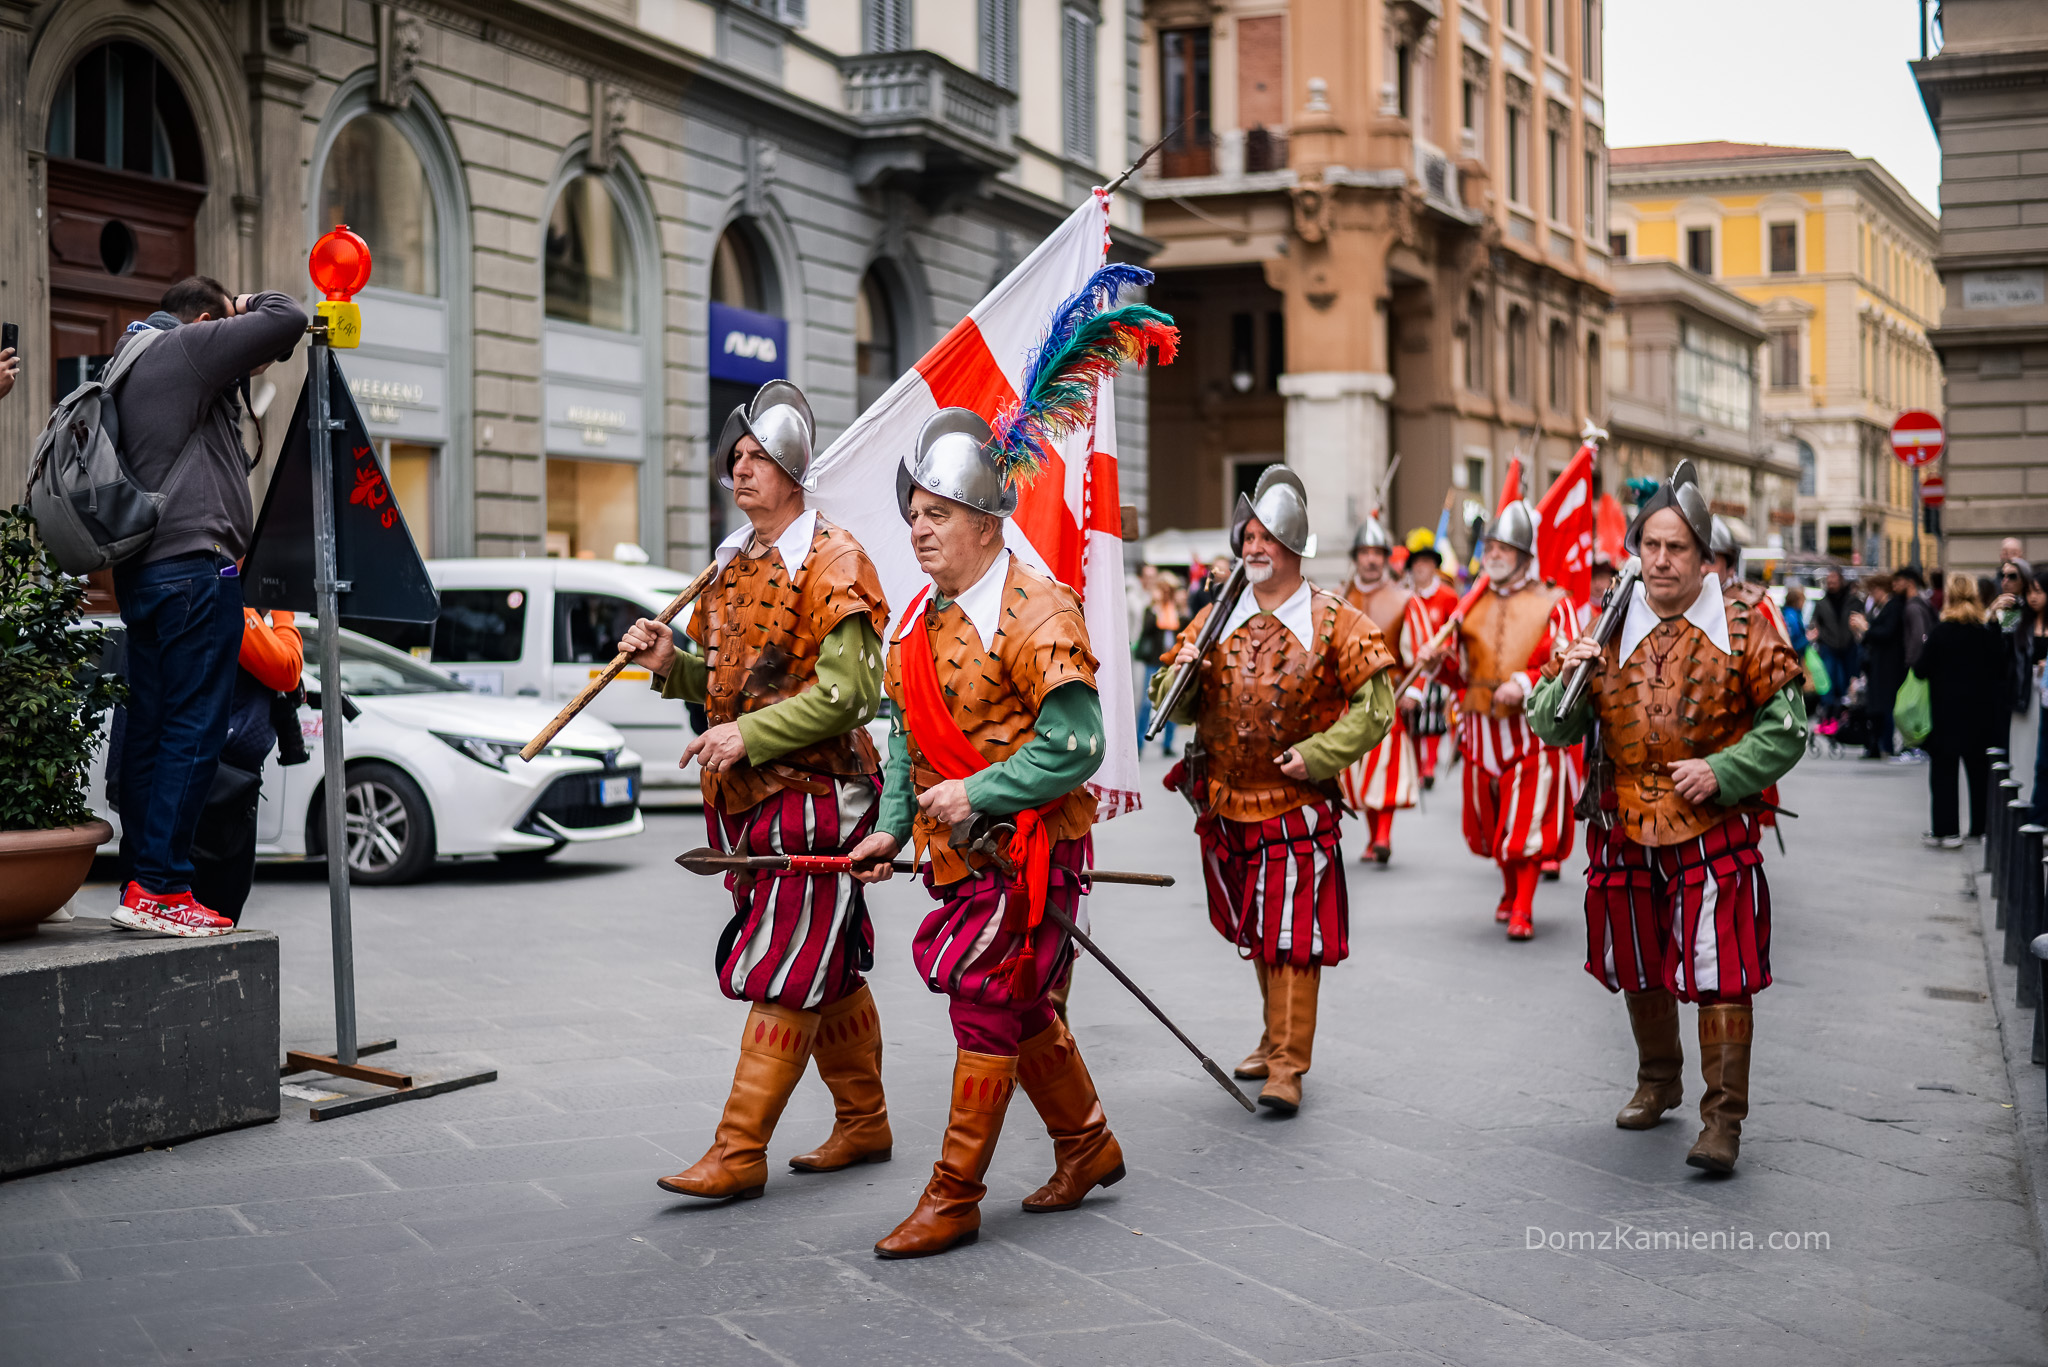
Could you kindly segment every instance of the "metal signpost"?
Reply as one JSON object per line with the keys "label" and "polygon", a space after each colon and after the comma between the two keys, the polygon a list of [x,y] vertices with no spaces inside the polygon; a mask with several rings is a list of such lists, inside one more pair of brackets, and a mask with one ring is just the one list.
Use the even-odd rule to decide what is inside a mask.
{"label": "metal signpost", "polygon": [[1939,459],[1945,448],[1945,436],[1940,419],[1930,412],[1915,409],[1904,412],[1892,423],[1890,438],[1895,455],[1913,471],[1914,493],[1911,505],[1913,532],[1911,562],[1916,568],[1922,565],[1921,542],[1923,492],[1921,485],[1921,469]]}

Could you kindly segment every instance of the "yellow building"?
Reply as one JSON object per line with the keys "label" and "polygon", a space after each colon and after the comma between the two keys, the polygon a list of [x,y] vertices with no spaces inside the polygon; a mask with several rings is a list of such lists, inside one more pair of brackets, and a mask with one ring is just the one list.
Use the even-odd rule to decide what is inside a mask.
{"label": "yellow building", "polygon": [[1939,224],[1877,161],[1837,150],[1715,142],[1611,149],[1610,247],[1618,258],[1674,260],[1756,304],[1769,340],[1760,357],[1766,436],[1793,444],[1802,469],[1793,526],[1755,527],[1753,532],[1786,547],[1862,564],[1905,564],[1913,547],[1912,474],[1892,455],[1887,431],[1896,415],[1910,407],[1941,411],[1941,372],[1926,335],[1941,306],[1933,260]]}

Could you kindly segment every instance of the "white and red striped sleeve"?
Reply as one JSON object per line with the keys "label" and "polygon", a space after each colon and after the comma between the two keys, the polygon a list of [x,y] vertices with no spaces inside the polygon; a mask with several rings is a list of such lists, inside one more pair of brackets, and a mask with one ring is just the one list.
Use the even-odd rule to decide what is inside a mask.
{"label": "white and red striped sleeve", "polygon": [[1534,649],[1524,669],[1516,676],[1521,682],[1526,693],[1532,692],[1541,678],[1541,673],[1554,650],[1576,638],[1580,631],[1578,610],[1568,595],[1563,595],[1554,604],[1543,635]]}

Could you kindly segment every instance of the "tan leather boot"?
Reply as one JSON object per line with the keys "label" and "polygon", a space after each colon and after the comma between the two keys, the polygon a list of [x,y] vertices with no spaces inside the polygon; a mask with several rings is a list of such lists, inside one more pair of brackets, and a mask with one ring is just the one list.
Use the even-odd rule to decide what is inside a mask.
{"label": "tan leather boot", "polygon": [[1664,1113],[1676,1108],[1683,1100],[1682,1072],[1683,1062],[1677,999],[1670,991],[1661,989],[1647,992],[1624,993],[1639,1058],[1637,1090],[1616,1116],[1617,1127],[1641,1131],[1658,1125]]}
{"label": "tan leather boot", "polygon": [[[1268,1059],[1272,1046],[1270,1024],[1262,1032],[1258,1047],[1233,1069],[1234,1076],[1243,1079],[1262,1079],[1268,1076]],[[1255,959],[1251,962],[1255,968],[1264,1011],[1269,998],[1269,968],[1262,960]]]}
{"label": "tan leather boot", "polygon": [[829,1088],[835,1102],[835,1122],[829,1138],[815,1150],[787,1160],[794,1171],[829,1172],[860,1164],[890,1161],[893,1143],[881,1077],[882,1047],[878,1012],[865,982],[856,992],[822,1009],[813,1056],[819,1075]]}
{"label": "tan leather boot", "polygon": [[818,1014],[769,1004],[754,1004],[747,1019],[731,1091],[709,1150],[698,1162],[679,1174],[658,1179],[658,1186],[673,1193],[717,1199],[753,1199],[761,1196],[767,1175],[766,1146],[781,1113],[806,1069],[819,1019]]}
{"label": "tan leather boot", "polygon": [[1703,1131],[1685,1158],[1689,1165],[1716,1173],[1732,1173],[1738,1157],[1741,1123],[1748,1111],[1748,1087],[1753,1027],[1752,1006],[1732,1003],[1715,1003],[1699,1008],[1699,1030],[1702,1070],[1707,1086],[1701,1104]]}
{"label": "tan leather boot", "polygon": [[986,1191],[982,1181],[992,1156],[1009,1100],[1017,1084],[1017,1058],[958,1051],[953,1081],[949,1122],[931,1178],[914,1211],[874,1248],[879,1257],[893,1259],[932,1256],[977,1239],[980,1225],[979,1204]]}
{"label": "tan leather boot", "polygon": [[1065,1022],[1056,1020],[1054,1024],[1022,1044],[1018,1064],[1018,1079],[1055,1143],[1056,1171],[1046,1184],[1021,1202],[1026,1213],[1044,1213],[1077,1208],[1090,1190],[1115,1184],[1126,1175],[1120,1147],[1109,1129],[1092,1079]]}
{"label": "tan leather boot", "polygon": [[1258,1103],[1288,1116],[1296,1112],[1302,1097],[1301,1076],[1309,1070],[1315,1029],[1320,976],[1320,965],[1306,967],[1276,966],[1269,970],[1268,1023],[1273,1043],[1268,1059],[1269,1074]]}

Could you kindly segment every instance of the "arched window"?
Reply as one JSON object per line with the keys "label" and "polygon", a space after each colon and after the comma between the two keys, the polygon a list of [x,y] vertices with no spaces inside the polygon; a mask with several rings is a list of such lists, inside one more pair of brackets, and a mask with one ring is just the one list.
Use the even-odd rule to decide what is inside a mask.
{"label": "arched window", "polygon": [[884,282],[872,268],[863,278],[856,300],[855,324],[857,389],[857,411],[864,411],[880,398],[898,376],[897,332],[892,305]]}
{"label": "arched window", "polygon": [[1509,308],[1507,327],[1507,387],[1510,398],[1525,403],[1529,400],[1529,360],[1528,315],[1520,305]]}
{"label": "arched window", "polygon": [[1605,388],[1602,370],[1602,352],[1600,338],[1595,332],[1587,335],[1587,414],[1589,419],[1597,422],[1605,406]]}
{"label": "arched window", "polygon": [[113,41],[89,50],[62,79],[51,107],[45,151],[52,157],[79,160],[157,178],[205,184],[204,155],[197,124],[182,89],[165,65],[145,47],[128,41]]}
{"label": "arched window", "polygon": [[320,191],[321,223],[348,225],[369,244],[374,262],[374,282],[379,287],[417,295],[440,295],[437,222],[427,174],[413,145],[394,123],[382,115],[368,114],[349,121],[335,137],[322,171]]}
{"label": "arched window", "polygon": [[1483,392],[1486,386],[1487,354],[1489,343],[1486,301],[1480,293],[1474,291],[1468,299],[1466,348],[1464,369],[1465,387],[1472,392]]}
{"label": "arched window", "polygon": [[1569,413],[1571,399],[1570,392],[1571,369],[1568,331],[1561,321],[1553,321],[1549,330],[1548,359],[1548,406],[1553,413]]}
{"label": "arched window", "polygon": [[620,209],[604,179],[596,174],[584,174],[569,182],[558,197],[548,224],[545,242],[545,310],[548,318],[627,333],[638,329],[637,281],[632,244]]}
{"label": "arched window", "polygon": [[712,266],[711,297],[714,302],[758,312],[769,311],[768,293],[761,269],[759,255],[745,231],[735,224],[722,234],[715,248]]}

